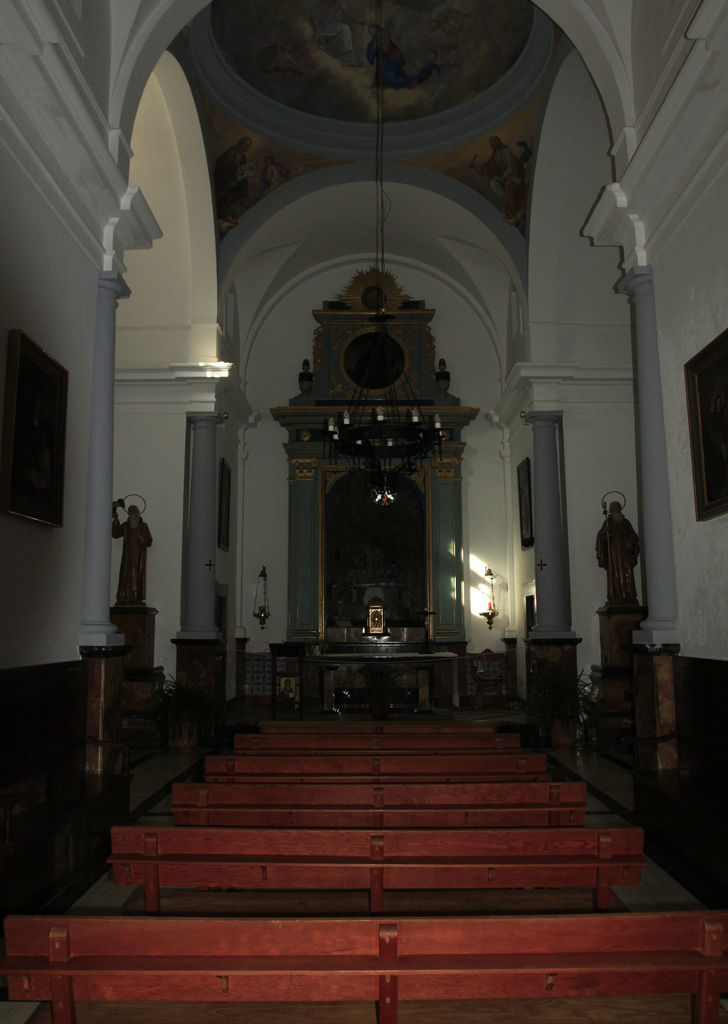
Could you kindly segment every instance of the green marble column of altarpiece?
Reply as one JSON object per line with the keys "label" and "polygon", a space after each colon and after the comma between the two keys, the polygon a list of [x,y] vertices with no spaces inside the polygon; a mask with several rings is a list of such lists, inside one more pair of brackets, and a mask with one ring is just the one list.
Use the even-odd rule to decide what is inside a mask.
{"label": "green marble column of altarpiece", "polygon": [[319,560],[319,486],[318,471],[313,464],[302,466],[294,460],[290,465],[289,486],[289,529],[288,624],[287,637],[289,641],[313,639],[318,635],[320,627]]}
{"label": "green marble column of altarpiece", "polygon": [[461,480],[459,472],[459,462],[439,463],[432,468],[432,492],[430,524],[433,597],[432,637],[435,642],[461,641],[465,640],[463,597],[463,558],[461,498]]}

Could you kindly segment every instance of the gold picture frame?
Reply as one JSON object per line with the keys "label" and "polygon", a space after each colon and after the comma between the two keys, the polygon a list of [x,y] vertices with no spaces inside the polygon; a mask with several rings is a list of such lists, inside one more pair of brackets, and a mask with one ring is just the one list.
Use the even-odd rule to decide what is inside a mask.
{"label": "gold picture frame", "polygon": [[1,466],[0,471],[0,509],[4,512],[51,526],[63,526],[63,511],[68,371],[20,330],[14,330],[9,333]]}
{"label": "gold picture frame", "polygon": [[728,512],[728,329],[684,364],[696,513],[699,522]]}

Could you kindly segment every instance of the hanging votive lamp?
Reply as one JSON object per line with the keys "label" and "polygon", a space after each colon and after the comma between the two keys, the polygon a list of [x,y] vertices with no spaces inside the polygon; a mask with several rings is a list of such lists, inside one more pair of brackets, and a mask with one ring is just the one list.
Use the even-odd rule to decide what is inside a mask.
{"label": "hanging votive lamp", "polygon": [[487,584],[487,594],[486,598],[487,608],[479,614],[487,620],[489,630],[492,630],[494,620],[499,614],[496,608],[495,591],[495,576],[492,569],[488,567],[485,572],[484,576]]}
{"label": "hanging votive lamp", "polygon": [[267,576],[265,565],[263,566],[259,574],[257,581],[253,615],[259,622],[262,630],[264,629],[267,620],[270,616]]}

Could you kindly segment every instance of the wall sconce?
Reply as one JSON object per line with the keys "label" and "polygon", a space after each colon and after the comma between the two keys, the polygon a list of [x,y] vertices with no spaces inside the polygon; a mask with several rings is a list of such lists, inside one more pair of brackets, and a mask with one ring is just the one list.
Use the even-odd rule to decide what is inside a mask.
{"label": "wall sconce", "polygon": [[256,590],[253,615],[260,623],[261,629],[265,629],[265,624],[270,615],[268,592],[267,577],[265,566],[263,566],[257,580]]}
{"label": "wall sconce", "polygon": [[489,630],[492,630],[494,620],[499,614],[496,608],[495,591],[495,576],[492,569],[488,567],[483,575],[489,588],[489,594],[487,598],[487,610],[478,613],[487,620]]}

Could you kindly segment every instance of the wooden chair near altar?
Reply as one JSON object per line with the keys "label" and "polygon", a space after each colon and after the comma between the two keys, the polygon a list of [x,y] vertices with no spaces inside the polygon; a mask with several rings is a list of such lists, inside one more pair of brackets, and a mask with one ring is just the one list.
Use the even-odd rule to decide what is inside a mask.
{"label": "wooden chair near altar", "polygon": [[469,677],[475,688],[472,700],[472,706],[477,709],[483,709],[487,707],[494,707],[505,708],[507,704],[507,675],[506,656],[505,652],[495,652],[489,649],[485,649],[481,652],[469,657]]}

